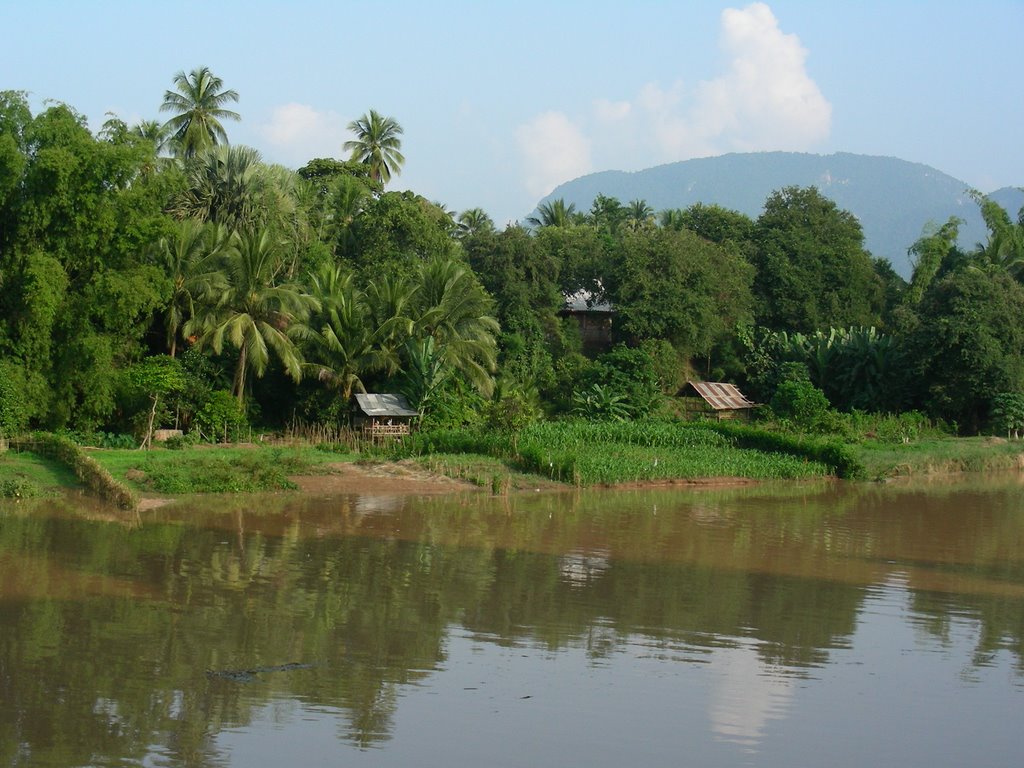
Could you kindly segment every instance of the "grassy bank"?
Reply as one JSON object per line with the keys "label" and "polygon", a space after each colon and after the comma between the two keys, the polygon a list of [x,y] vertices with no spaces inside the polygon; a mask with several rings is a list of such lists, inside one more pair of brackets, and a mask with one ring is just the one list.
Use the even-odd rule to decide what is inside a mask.
{"label": "grassy bank", "polygon": [[8,450],[0,455],[0,499],[25,499],[57,495],[61,490],[77,487],[78,481],[74,474],[66,467],[35,452]]}
{"label": "grassy bank", "polygon": [[994,471],[1024,468],[1024,441],[1009,441],[998,438],[974,437],[970,438],[928,438],[904,444],[873,441],[868,440],[856,446],[855,450],[868,478],[872,479],[970,472]]}
{"label": "grassy bank", "polygon": [[326,462],[341,460],[339,455],[305,446],[293,447],[246,446],[221,447],[217,446],[197,446],[179,450],[157,448],[149,451],[127,450],[99,450],[91,452],[95,459],[114,476],[138,492],[165,494],[252,492],[296,489],[296,485],[288,476],[316,474]]}

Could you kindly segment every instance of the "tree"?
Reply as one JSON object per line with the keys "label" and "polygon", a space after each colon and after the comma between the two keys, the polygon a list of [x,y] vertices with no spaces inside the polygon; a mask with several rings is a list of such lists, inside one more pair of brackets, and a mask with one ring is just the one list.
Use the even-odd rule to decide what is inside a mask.
{"label": "tree", "polygon": [[399,175],[405,159],[400,151],[403,128],[393,117],[386,117],[371,109],[369,113],[348,124],[348,129],[356,135],[356,139],[344,142],[343,150],[351,153],[351,159],[369,166],[370,176],[374,181],[385,184],[390,181],[392,175]]}
{"label": "tree", "polygon": [[389,342],[393,335],[395,324],[402,321],[393,317],[382,317],[371,311],[366,294],[358,289],[353,275],[335,266],[330,266],[311,276],[311,293],[320,306],[310,321],[311,334],[306,341],[312,360],[307,366],[316,372],[318,379],[340,390],[344,403],[350,399],[353,389],[365,392],[363,376],[382,369],[394,374],[398,367],[397,352]]}
{"label": "tree", "polygon": [[917,384],[919,399],[934,416],[957,421],[964,431],[975,433],[986,417],[996,394],[1021,391],[1024,372],[1024,288],[1006,273],[964,268],[943,277],[928,289],[918,309],[919,324],[906,341],[911,380]]}
{"label": "tree", "polygon": [[956,217],[950,217],[942,226],[929,225],[923,234],[908,250],[913,270],[911,281],[907,293],[907,299],[912,306],[919,303],[927,289],[940,274],[950,255],[956,251],[960,227],[963,221]]}
{"label": "tree", "polygon": [[1019,279],[1024,275],[1024,207],[1020,211],[1016,222],[1012,221],[1008,213],[996,202],[974,191],[973,196],[980,207],[982,216],[988,230],[988,241],[979,247],[978,251],[986,267],[990,269],[1002,270]]}
{"label": "tree", "polygon": [[634,231],[650,224],[654,221],[654,210],[645,200],[635,199],[626,206],[625,213],[625,222],[628,228]]}
{"label": "tree", "polygon": [[301,380],[302,358],[294,338],[303,335],[303,322],[317,303],[314,298],[302,292],[298,286],[282,281],[287,266],[284,250],[267,229],[236,233],[230,246],[225,248],[222,262],[223,286],[215,296],[216,301],[185,325],[185,333],[198,333],[198,343],[220,353],[226,341],[240,351],[232,391],[240,403],[244,397],[248,370],[258,377],[263,375],[273,354],[294,381]]}
{"label": "tree", "polygon": [[556,227],[565,227],[569,226],[577,221],[576,207],[574,203],[566,204],[565,199],[559,198],[554,200],[542,203],[538,206],[537,215],[528,217],[526,222],[535,228]]}
{"label": "tree", "polygon": [[159,241],[155,250],[155,258],[172,283],[171,295],[164,313],[166,337],[170,358],[175,358],[181,327],[196,314],[196,302],[208,297],[223,286],[223,275],[218,268],[222,250],[228,244],[229,236],[227,229],[204,224],[194,219],[187,219],[178,223],[173,233]]}
{"label": "tree", "polygon": [[217,77],[206,67],[200,67],[187,74],[183,71],[178,72],[172,79],[177,90],[166,90],[160,111],[175,113],[163,126],[172,134],[171,145],[176,155],[188,158],[215,145],[228,143],[227,134],[220,120],[240,120],[239,114],[224,107],[228,102],[238,102],[239,94],[233,89],[224,90],[221,78]]}
{"label": "tree", "polygon": [[678,232],[661,228],[653,228],[625,234],[617,248],[612,265],[606,275],[607,293],[616,311],[613,327],[619,337],[633,344],[646,339],[665,339],[686,356],[708,356],[717,341],[733,332],[738,322],[749,322],[751,309],[750,285],[753,271],[742,258],[686,230]]}
{"label": "tree", "polygon": [[458,224],[458,237],[463,238],[486,233],[494,232],[495,228],[494,223],[490,216],[481,208],[471,208],[460,213],[457,220]]}
{"label": "tree", "polygon": [[144,436],[139,448],[144,449],[151,447],[153,431],[161,397],[183,389],[186,385],[186,376],[179,361],[167,356],[153,356],[146,359],[128,369],[128,379],[132,388],[145,395],[150,402]]}
{"label": "tree", "polygon": [[882,287],[868,253],[864,250],[861,226],[853,215],[840,209],[815,188],[789,187],[771,194],[754,228],[752,261],[756,268],[754,292],[762,324],[777,330],[812,331],[831,327],[870,326],[878,323],[882,307]]}
{"label": "tree", "polygon": [[433,349],[425,348],[426,359],[434,355],[451,371],[460,373],[482,394],[488,397],[493,389],[497,347],[496,338],[501,328],[493,313],[493,301],[468,266],[454,258],[439,256],[419,264],[414,280],[416,288],[413,300],[410,336],[414,343],[420,343],[429,338],[433,340]]}

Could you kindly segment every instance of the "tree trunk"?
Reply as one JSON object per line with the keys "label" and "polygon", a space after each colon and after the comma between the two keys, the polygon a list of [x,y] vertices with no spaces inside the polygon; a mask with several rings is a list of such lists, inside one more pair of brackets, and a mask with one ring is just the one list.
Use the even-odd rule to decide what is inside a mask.
{"label": "tree trunk", "polygon": [[234,383],[236,396],[240,405],[244,404],[245,371],[246,367],[246,350],[243,342],[240,352],[239,360]]}

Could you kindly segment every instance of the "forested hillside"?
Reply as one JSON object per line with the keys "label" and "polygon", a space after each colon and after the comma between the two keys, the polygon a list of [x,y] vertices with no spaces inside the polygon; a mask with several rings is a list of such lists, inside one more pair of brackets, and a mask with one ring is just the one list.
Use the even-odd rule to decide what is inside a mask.
{"label": "forested hillside", "polygon": [[[816,187],[823,195],[858,218],[865,234],[865,246],[873,256],[887,258],[902,277],[909,279],[914,268],[907,252],[929,223],[942,224],[952,216],[963,219],[958,245],[969,248],[985,239],[985,224],[971,197],[968,184],[932,167],[895,158],[839,153],[826,156],[791,152],[762,152],[719,156],[683,161],[634,172],[609,171],[587,175],[561,185],[541,202],[562,199],[585,211],[599,194],[624,200],[644,199],[657,210],[689,207],[698,203],[720,205],[757,218],[769,194],[786,186]],[[1024,192],[1016,188],[1002,188],[989,196],[1014,213],[1024,205]]]}

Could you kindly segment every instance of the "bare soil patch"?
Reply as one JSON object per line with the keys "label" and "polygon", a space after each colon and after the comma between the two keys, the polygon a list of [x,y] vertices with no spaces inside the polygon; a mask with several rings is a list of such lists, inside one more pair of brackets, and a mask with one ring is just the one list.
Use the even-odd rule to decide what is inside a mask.
{"label": "bare soil patch", "polygon": [[324,474],[294,476],[289,478],[298,485],[300,491],[313,494],[356,493],[367,494],[383,493],[438,494],[481,490],[479,486],[466,481],[454,479],[426,471],[411,461],[401,461],[396,463],[362,464],[347,462],[331,463],[323,466]]}

